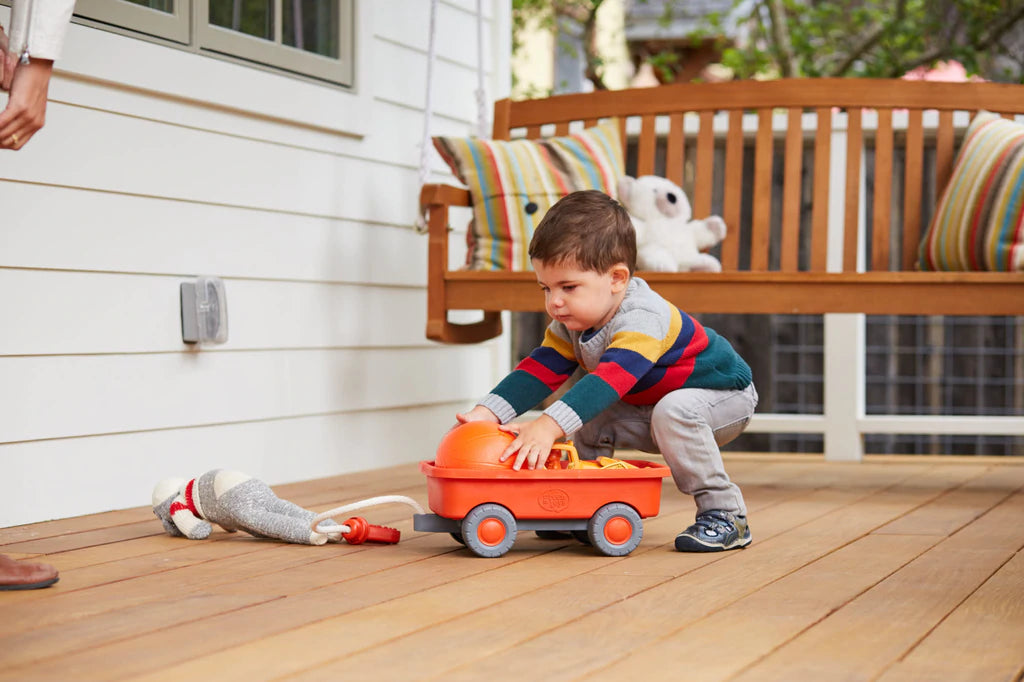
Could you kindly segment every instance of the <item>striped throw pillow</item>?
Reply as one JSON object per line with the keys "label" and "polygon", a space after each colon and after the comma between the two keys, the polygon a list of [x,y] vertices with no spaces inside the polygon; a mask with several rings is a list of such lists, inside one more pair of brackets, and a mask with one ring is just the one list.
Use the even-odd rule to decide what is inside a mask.
{"label": "striped throw pillow", "polygon": [[923,270],[966,271],[999,271],[1024,270],[1024,126],[989,112],[979,112],[971,122],[959,152],[948,184],[936,208],[936,213],[921,243],[918,266]]}
{"label": "striped throw pillow", "polygon": [[534,230],[548,209],[559,199],[573,191],[585,189],[598,189],[614,197],[617,181],[624,173],[622,145],[617,118],[568,136],[535,140],[494,141],[471,138],[434,137],[434,145],[459,180],[468,186],[472,199],[474,218],[467,235],[467,265],[471,270],[529,270],[531,266],[527,251]]}

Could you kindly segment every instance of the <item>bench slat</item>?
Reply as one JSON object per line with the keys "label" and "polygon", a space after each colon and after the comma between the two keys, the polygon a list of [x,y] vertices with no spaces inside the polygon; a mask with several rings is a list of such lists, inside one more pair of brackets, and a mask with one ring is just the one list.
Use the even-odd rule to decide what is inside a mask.
{"label": "bench slat", "polygon": [[[844,273],[776,272],[668,273],[638,272],[640,276],[661,294],[689,313],[819,314],[830,312],[880,314],[961,315],[1024,315],[1024,301],[1020,294],[1024,285],[1024,273],[848,272]],[[533,272],[505,272],[497,280],[492,272],[450,272],[446,278],[447,302],[450,309],[475,308],[485,300],[487,307],[499,310],[543,311],[543,302]]]}
{"label": "bench slat", "polygon": [[653,115],[646,115],[641,118],[641,129],[638,146],[637,171],[637,176],[649,175],[653,175],[655,171],[656,127],[656,117]]}
{"label": "bench slat", "polygon": [[699,118],[700,126],[698,134],[697,147],[696,187],[694,193],[692,209],[693,215],[702,218],[710,215],[711,211],[712,195],[711,197],[712,184],[709,180],[713,177],[714,135],[713,125],[714,111],[702,111]]}
{"label": "bench slat", "polygon": [[684,182],[685,145],[684,119],[682,113],[674,113],[669,118],[669,129],[666,147],[666,172],[665,177],[678,186],[683,188]]}
{"label": "bench slat", "polygon": [[872,248],[871,269],[878,271],[890,270],[890,237],[893,155],[893,138],[892,109],[877,109],[878,124],[875,139],[875,172],[872,230]]}
{"label": "bench slat", "polygon": [[813,195],[811,246],[811,271],[822,272],[827,269],[827,261],[829,206],[829,199],[831,164],[832,109],[819,107],[816,111],[817,123],[815,137]]}
{"label": "bench slat", "polygon": [[923,156],[923,128],[922,124],[923,112],[919,110],[911,110],[908,115],[908,124],[906,140],[903,223],[903,239],[901,259],[901,270],[913,270],[917,258],[917,247],[922,236],[921,215]]}
{"label": "bench slat", "polygon": [[843,272],[853,272],[857,270],[860,216],[860,174],[863,132],[862,125],[862,110],[858,108],[848,110],[847,135],[847,153],[843,255]]}
{"label": "bench slat", "polygon": [[735,110],[729,113],[729,128],[726,139],[725,160],[725,178],[723,204],[723,218],[729,231],[721,249],[721,262],[725,270],[739,270],[739,251],[741,212],[744,145],[744,136],[742,128],[743,111]]}
{"label": "bench slat", "polygon": [[940,113],[936,141],[936,187],[941,188],[946,186],[952,171],[953,161],[953,151],[954,133],[952,112],[944,111]]}
{"label": "bench slat", "polygon": [[755,141],[753,212],[751,232],[751,270],[767,271],[769,266],[769,251],[771,243],[771,213],[773,150],[772,109],[758,109],[758,128]]}
{"label": "bench slat", "polygon": [[516,102],[509,122],[512,129],[555,122],[578,120],[581,110],[598,117],[621,117],[663,114],[681,109],[681,104],[687,111],[707,111],[768,108],[915,108],[948,111],[982,108],[1003,113],[1024,114],[1024,104],[1019,85],[995,83],[948,83],[883,79],[836,78],[832,79],[783,79],[772,81],[738,81],[722,84],[691,83],[659,86],[638,91],[599,91]]}
{"label": "bench slat", "polygon": [[780,270],[790,272],[799,270],[799,250],[803,148],[802,109],[790,108],[787,113],[787,126],[785,143],[781,249]]}

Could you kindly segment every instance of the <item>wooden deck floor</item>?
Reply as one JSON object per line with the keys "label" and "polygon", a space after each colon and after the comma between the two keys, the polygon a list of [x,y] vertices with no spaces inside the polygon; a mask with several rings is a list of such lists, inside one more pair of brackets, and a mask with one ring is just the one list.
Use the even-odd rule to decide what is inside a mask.
{"label": "wooden deck floor", "polygon": [[[0,593],[0,680],[494,680],[909,680],[1022,680],[1024,665],[1024,462],[875,459],[859,464],[828,464],[818,458],[731,455],[727,467],[747,495],[754,543],[743,551],[688,556],[671,550],[674,535],[692,521],[693,502],[666,485],[660,516],[646,521],[644,542],[625,559],[606,558],[575,542],[545,541],[523,532],[512,551],[501,559],[477,559],[444,534],[414,533],[409,509],[398,504],[365,511],[369,520],[401,528],[404,540],[396,546],[295,546],[218,532],[206,542],[167,537],[147,507],[0,530],[0,551],[18,558],[38,556],[61,569],[61,582],[46,590]],[[278,495],[318,511],[370,496],[399,492],[425,502],[425,482],[415,465],[277,487]]]}

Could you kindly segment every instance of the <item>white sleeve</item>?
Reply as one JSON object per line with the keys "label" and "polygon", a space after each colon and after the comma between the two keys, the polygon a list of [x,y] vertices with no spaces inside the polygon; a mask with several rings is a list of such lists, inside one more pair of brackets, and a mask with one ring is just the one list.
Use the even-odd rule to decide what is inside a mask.
{"label": "white sleeve", "polygon": [[14,0],[12,6],[9,50],[20,57],[26,50],[30,57],[53,60],[59,58],[74,6],[74,0]]}

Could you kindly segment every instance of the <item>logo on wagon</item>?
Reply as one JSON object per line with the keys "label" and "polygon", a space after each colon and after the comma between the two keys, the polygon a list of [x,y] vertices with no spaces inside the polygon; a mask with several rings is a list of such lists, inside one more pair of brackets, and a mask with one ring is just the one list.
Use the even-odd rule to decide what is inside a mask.
{"label": "logo on wagon", "polygon": [[569,495],[564,491],[560,489],[547,489],[541,493],[538,499],[539,506],[545,510],[553,512],[560,512],[565,510],[569,504]]}

